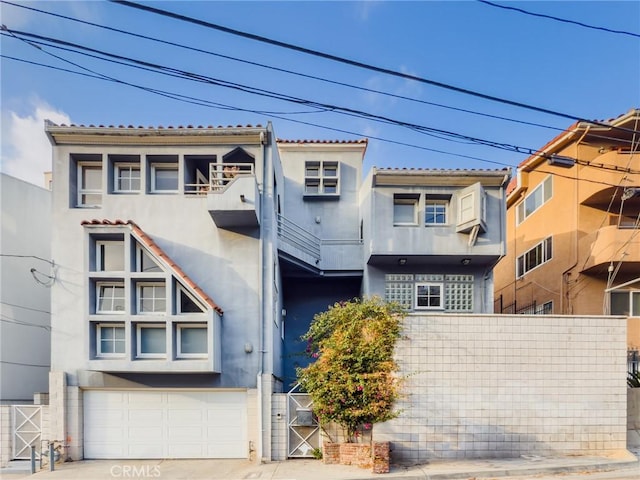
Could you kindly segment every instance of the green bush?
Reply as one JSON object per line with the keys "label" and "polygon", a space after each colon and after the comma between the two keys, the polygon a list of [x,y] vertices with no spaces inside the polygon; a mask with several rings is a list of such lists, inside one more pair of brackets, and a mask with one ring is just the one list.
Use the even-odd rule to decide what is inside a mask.
{"label": "green bush", "polygon": [[314,412],[322,423],[336,422],[346,430],[347,442],[356,439],[359,428],[369,429],[375,423],[385,421],[398,416],[392,407],[399,395],[400,381],[395,374],[397,367],[393,357],[394,346],[400,334],[403,311],[398,305],[384,302],[376,297],[369,299],[356,299],[349,302],[336,303],[326,311],[315,315],[308,332],[302,337],[307,343],[307,351],[316,361],[305,368],[298,368],[297,375],[301,386],[312,398]]}

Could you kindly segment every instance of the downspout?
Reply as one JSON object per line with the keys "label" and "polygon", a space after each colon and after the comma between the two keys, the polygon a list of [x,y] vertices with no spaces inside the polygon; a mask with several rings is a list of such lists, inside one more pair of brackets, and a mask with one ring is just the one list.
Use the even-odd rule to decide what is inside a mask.
{"label": "downspout", "polygon": [[[579,167],[577,162],[575,166],[576,170],[573,206],[574,205],[576,210],[575,210],[573,234],[573,247],[572,252],[574,257],[572,265],[563,271],[561,280],[560,291],[560,314],[570,314],[571,312],[565,312],[565,308],[569,308],[570,304],[567,297],[567,304],[565,307],[565,294],[568,298],[569,288],[567,277],[570,273],[577,265],[579,260],[578,255],[578,235],[579,213],[578,199],[579,197]],[[583,134],[576,143],[576,159],[579,159],[579,146],[582,141],[589,132],[590,126],[587,126]],[[565,284],[567,285],[566,292],[565,291]]]}
{"label": "downspout", "polygon": [[[259,355],[259,365],[257,381],[257,393],[259,405],[258,412],[258,428],[259,434],[256,458],[260,463],[264,462],[264,437],[266,430],[264,417],[265,394],[262,383],[266,361],[265,357],[267,353],[266,346],[266,322],[271,308],[267,308],[267,300],[272,298],[270,291],[272,284],[271,279],[267,279],[267,275],[272,267],[272,222],[273,210],[270,203],[273,192],[272,186],[273,170],[273,159],[267,147],[270,138],[263,138],[262,142],[263,172],[263,189],[261,201],[261,219],[263,223],[260,228],[261,232],[262,252],[262,273],[261,277],[262,285],[261,318],[259,325],[259,336],[260,340]],[[268,135],[270,131],[269,123],[266,130]]]}

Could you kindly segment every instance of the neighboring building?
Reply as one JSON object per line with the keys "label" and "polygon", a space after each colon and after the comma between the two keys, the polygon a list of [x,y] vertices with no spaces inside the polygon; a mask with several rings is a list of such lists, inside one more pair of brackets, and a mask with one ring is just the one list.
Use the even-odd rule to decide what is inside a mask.
{"label": "neighboring building", "polygon": [[295,367],[307,364],[299,338],[307,330],[314,314],[335,302],[363,295],[379,295],[418,312],[490,313],[493,307],[493,266],[505,252],[504,203],[509,170],[373,170],[362,183],[362,167],[367,141],[276,141],[272,126],[157,128],[63,126],[47,123],[46,130],[54,149],[53,223],[52,256],[60,267],[52,289],[52,371],[50,383],[52,435],[66,440],[71,458],[237,458],[272,459],[272,393],[288,391],[295,385]]}
{"label": "neighboring building", "polygon": [[51,192],[24,181],[4,174],[0,174],[1,216],[0,249],[0,404],[31,404],[34,400],[34,393],[48,392],[48,377],[50,362],[50,287],[56,276],[57,268],[51,257]]}
{"label": "neighboring building", "polygon": [[630,347],[640,348],[640,156],[638,138],[640,111],[636,109],[611,120],[597,124],[578,122],[552,140],[538,152],[520,164],[507,198],[507,254],[495,268],[495,313],[598,315],[629,315],[628,342]]}

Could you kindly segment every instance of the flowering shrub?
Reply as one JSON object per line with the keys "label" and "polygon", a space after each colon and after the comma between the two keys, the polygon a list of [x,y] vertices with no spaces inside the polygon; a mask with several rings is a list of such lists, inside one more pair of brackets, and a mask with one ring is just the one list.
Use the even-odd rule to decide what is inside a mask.
{"label": "flowering shrub", "polygon": [[395,343],[400,334],[402,310],[398,305],[383,302],[378,297],[337,303],[326,311],[315,315],[308,332],[302,337],[307,343],[306,353],[317,360],[313,363],[296,371],[301,387],[309,393],[313,401],[314,412],[322,423],[335,422],[345,428],[348,441],[356,439],[359,427],[369,430],[374,423],[386,421],[398,415],[393,409],[394,402],[398,397],[400,388],[399,380],[394,373],[398,369],[392,357]]}

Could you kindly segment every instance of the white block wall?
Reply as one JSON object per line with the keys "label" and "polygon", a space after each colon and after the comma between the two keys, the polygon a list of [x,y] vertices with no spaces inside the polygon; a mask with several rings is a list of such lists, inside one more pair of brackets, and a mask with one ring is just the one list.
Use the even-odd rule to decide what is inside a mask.
{"label": "white block wall", "polygon": [[288,431],[287,416],[287,394],[281,393],[272,394],[271,426],[272,424],[271,447],[271,459],[275,461],[282,461],[287,459],[287,435]]}
{"label": "white block wall", "polygon": [[605,453],[626,448],[626,322],[625,318],[607,317],[456,315],[410,315],[404,321],[404,335],[397,346],[396,355],[405,381],[404,396],[397,406],[402,412],[398,418],[374,427],[374,440],[392,442],[392,462],[422,463],[439,458],[472,458],[517,457],[523,454],[574,454]]}

